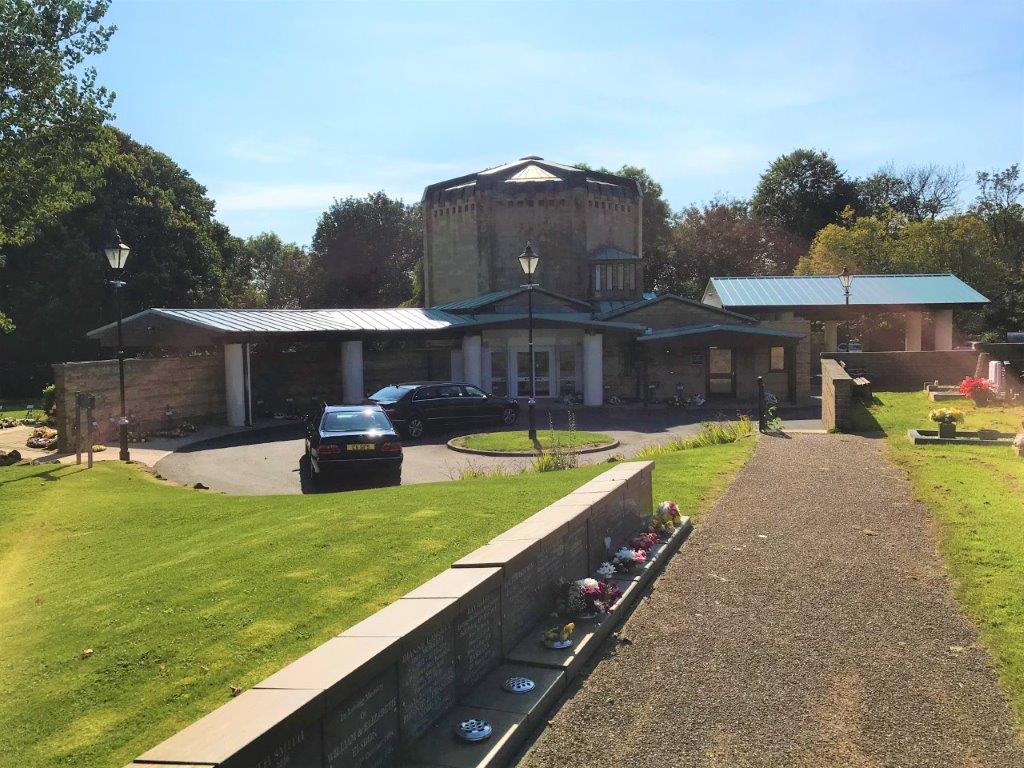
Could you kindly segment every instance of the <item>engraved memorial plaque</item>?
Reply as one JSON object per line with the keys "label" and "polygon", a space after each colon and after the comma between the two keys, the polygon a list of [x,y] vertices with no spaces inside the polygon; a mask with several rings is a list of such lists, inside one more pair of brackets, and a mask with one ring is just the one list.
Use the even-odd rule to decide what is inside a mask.
{"label": "engraved memorial plaque", "polygon": [[326,768],[390,768],[398,763],[398,731],[397,670],[393,667],[371,680],[356,694],[325,715],[324,719],[325,761]]}
{"label": "engraved memorial plaque", "polygon": [[565,540],[564,551],[564,570],[565,578],[571,580],[578,580],[592,575],[589,568],[588,551],[588,526],[585,521],[578,525],[570,528]]}
{"label": "engraved memorial plaque", "polygon": [[563,535],[553,534],[543,541],[540,554],[537,561],[538,613],[538,619],[555,609],[558,597],[558,587],[565,574],[564,568],[565,542]]}
{"label": "engraved memorial plaque", "polygon": [[415,645],[403,652],[399,669],[400,728],[402,742],[407,744],[419,737],[448,709],[454,705],[456,700],[454,635],[452,625],[446,624],[438,629],[428,633]]}
{"label": "engraved memorial plaque", "polygon": [[502,627],[504,648],[507,652],[519,641],[540,617],[538,609],[537,592],[536,559],[531,558],[515,569],[505,569],[502,587]]}
{"label": "engraved memorial plaque", "polygon": [[502,657],[501,636],[501,603],[499,590],[495,589],[478,599],[457,618],[454,625],[455,659],[456,682],[459,696],[466,693],[500,663]]}
{"label": "engraved memorial plaque", "polygon": [[315,768],[322,765],[321,743],[317,723],[289,731],[279,739],[271,741],[266,747],[258,747],[259,751],[253,750],[252,757],[246,757],[239,760],[230,759],[221,764],[226,768],[237,765],[244,765],[248,768]]}

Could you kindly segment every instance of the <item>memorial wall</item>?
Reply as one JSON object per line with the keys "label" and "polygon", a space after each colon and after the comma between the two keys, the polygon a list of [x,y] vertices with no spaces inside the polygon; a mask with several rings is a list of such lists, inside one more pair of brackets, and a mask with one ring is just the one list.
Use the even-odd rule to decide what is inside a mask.
{"label": "memorial wall", "polygon": [[652,462],[621,463],[453,564],[451,568],[294,662],[136,759],[135,768],[169,764],[237,768],[376,768],[395,766],[497,766],[507,762],[611,629],[666,557],[682,542],[691,527],[685,518],[662,535],[644,566],[611,579],[622,596],[607,613],[577,622],[569,646],[556,648],[540,641],[545,628],[562,625],[566,617],[555,615],[567,585],[594,574],[597,568],[613,559],[617,548],[649,526],[653,505],[651,486]]}

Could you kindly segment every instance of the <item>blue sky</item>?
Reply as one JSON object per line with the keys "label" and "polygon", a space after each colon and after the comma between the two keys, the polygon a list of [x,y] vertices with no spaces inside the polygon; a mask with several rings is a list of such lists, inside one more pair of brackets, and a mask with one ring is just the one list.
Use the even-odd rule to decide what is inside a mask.
{"label": "blue sky", "polygon": [[798,146],[827,149],[851,175],[867,174],[885,162],[960,164],[967,174],[1024,160],[1024,3],[539,3],[138,2],[115,0],[107,18],[119,27],[106,54],[94,60],[103,83],[117,92],[116,125],[165,153],[192,173],[217,201],[217,216],[242,236],[273,229],[286,239],[308,244],[319,215],[334,198],[382,189],[411,201],[431,182],[535,153],[554,161],[620,167],[624,162],[647,167],[675,208],[721,195],[748,196],[771,159]]}

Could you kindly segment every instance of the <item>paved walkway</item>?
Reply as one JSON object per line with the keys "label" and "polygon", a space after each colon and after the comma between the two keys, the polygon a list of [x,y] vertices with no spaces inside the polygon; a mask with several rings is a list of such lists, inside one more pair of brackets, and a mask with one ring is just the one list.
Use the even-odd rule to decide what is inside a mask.
{"label": "paved walkway", "polygon": [[597,665],[520,762],[520,768],[647,766],[1024,766],[1024,755],[987,654],[951,593],[951,582],[937,555],[929,517],[899,473],[883,458],[883,441],[840,435],[800,435],[761,439],[756,455],[691,538],[623,628],[619,646]]}

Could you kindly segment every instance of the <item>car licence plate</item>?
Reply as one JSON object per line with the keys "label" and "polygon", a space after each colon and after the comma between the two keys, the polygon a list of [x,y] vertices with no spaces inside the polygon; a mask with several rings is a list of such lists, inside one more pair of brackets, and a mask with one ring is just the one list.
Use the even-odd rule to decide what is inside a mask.
{"label": "car licence plate", "polygon": [[347,450],[352,451],[373,451],[375,448],[375,444],[369,443],[358,443],[356,444],[350,444],[347,446]]}

